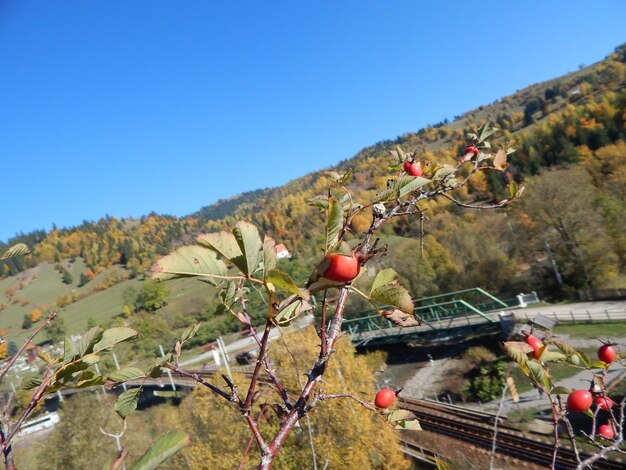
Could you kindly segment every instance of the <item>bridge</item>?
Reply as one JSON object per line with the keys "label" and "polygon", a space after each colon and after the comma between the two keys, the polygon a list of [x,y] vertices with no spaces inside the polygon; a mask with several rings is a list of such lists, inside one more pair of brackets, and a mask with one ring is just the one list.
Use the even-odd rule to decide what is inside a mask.
{"label": "bridge", "polygon": [[396,343],[429,343],[449,341],[463,337],[468,337],[499,333],[502,328],[499,312],[519,304],[518,299],[504,302],[480,288],[473,288],[414,300],[415,314],[423,324],[419,326],[404,328],[396,326],[375,310],[357,313],[351,318],[344,320],[342,328],[346,331],[357,346],[369,346]]}

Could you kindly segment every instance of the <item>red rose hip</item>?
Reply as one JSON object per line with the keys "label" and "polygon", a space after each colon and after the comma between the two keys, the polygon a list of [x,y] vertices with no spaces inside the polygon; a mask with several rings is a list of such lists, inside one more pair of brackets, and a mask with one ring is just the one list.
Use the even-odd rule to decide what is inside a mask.
{"label": "red rose hip", "polygon": [[585,412],[591,407],[593,400],[591,393],[587,390],[573,390],[569,395],[567,399],[567,405],[569,410],[577,412]]}
{"label": "red rose hip", "polygon": [[611,364],[615,359],[617,354],[615,349],[612,345],[606,344],[599,348],[597,354],[599,359],[607,364]]}
{"label": "red rose hip", "polygon": [[360,270],[360,265],[355,255],[330,254],[325,258],[329,261],[329,265],[324,273],[323,277],[329,280],[337,282],[349,282],[356,278]]}
{"label": "red rose hip", "polygon": [[422,174],[422,170],[420,165],[414,162],[405,161],[403,166],[406,173],[412,176],[421,176]]}
{"label": "red rose hip", "polygon": [[471,153],[476,157],[477,156],[479,152],[478,148],[474,145],[471,145],[467,147],[465,151],[466,154]]}
{"label": "red rose hip", "polygon": [[376,395],[374,403],[376,407],[381,408],[386,408],[390,406],[395,399],[396,395],[394,391],[390,389],[386,388],[380,390]]}
{"label": "red rose hip", "polygon": [[533,348],[533,355],[537,360],[539,357],[540,349],[542,348],[543,344],[540,339],[532,335],[528,335],[525,340],[526,343]]}
{"label": "red rose hip", "polygon": [[608,424],[604,424],[598,427],[598,434],[607,439],[613,439],[614,437],[614,432],[613,428],[609,425]]}
{"label": "red rose hip", "polygon": [[615,403],[611,398],[607,397],[601,397],[599,396],[594,398],[594,404],[599,408],[605,411],[606,411],[610,410],[614,405],[615,407]]}

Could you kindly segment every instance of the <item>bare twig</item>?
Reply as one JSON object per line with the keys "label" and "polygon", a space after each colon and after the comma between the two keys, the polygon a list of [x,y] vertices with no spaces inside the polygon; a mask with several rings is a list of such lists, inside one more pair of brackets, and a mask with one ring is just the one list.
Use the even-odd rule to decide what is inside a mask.
{"label": "bare twig", "polygon": [[240,399],[236,396],[232,394],[229,394],[216,386],[204,380],[196,373],[191,373],[170,362],[165,362],[163,366],[183,376],[190,378],[194,380],[198,383],[208,388],[215,393],[229,401],[239,403]]}
{"label": "bare twig", "polygon": [[372,404],[360,399],[352,394],[348,393],[341,394],[319,394],[318,397],[320,401],[331,399],[342,398],[348,398],[355,401],[361,405],[369,410],[377,412],[378,411]]}
{"label": "bare twig", "polygon": [[497,446],[497,441],[498,425],[500,420],[500,416],[502,412],[507,389],[507,383],[503,387],[498,409],[494,422],[494,429],[492,445],[492,451],[491,453],[489,469],[492,470],[494,464]]}

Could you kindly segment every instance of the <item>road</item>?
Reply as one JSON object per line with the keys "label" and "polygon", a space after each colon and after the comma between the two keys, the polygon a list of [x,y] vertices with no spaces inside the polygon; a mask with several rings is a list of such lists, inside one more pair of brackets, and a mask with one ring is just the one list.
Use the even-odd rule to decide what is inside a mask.
{"label": "road", "polygon": [[[305,315],[294,320],[290,326],[281,328],[275,328],[270,331],[269,340],[272,341],[278,338],[281,333],[287,334],[292,331],[303,329],[312,324],[314,319],[313,315]],[[242,352],[257,350],[258,346],[255,340],[251,336],[247,336],[226,345],[226,352],[229,354],[241,353]],[[180,366],[185,367],[189,365],[201,363],[213,362],[213,351],[208,351],[197,356],[180,362]],[[262,335],[262,330],[259,330],[259,335]]]}

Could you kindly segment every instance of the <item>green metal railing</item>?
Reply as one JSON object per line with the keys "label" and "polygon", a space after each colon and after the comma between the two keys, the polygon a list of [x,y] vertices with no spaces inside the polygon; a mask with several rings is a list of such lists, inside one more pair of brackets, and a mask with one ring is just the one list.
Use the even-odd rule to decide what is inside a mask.
{"label": "green metal railing", "polygon": [[[464,300],[453,300],[439,304],[425,305],[416,307],[415,312],[416,316],[421,319],[424,324],[431,329],[436,330],[450,327],[451,321],[458,318],[467,317],[471,315],[477,315],[483,318],[486,323],[493,323],[494,320],[477,308]],[[352,335],[368,331],[378,331],[384,335],[395,335],[394,329],[395,325],[378,313],[368,316],[344,320],[342,328]]]}

